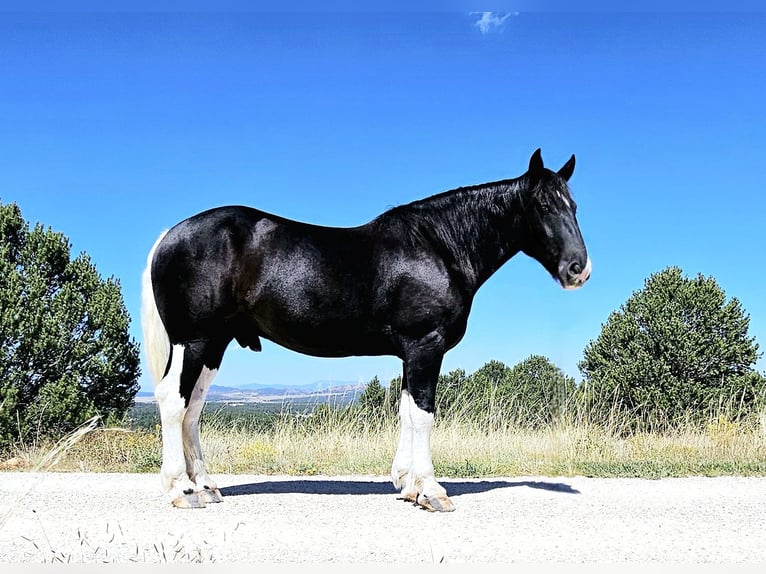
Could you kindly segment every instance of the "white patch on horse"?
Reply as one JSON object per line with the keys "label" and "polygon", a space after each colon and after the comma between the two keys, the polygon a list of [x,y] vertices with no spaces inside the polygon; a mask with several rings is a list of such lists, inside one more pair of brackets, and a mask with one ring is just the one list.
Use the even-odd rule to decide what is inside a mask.
{"label": "white patch on horse", "polygon": [[392,464],[391,477],[395,488],[402,489],[402,493],[406,496],[407,492],[405,489],[412,465],[412,421],[410,413],[410,405],[413,404],[411,397],[408,390],[402,390],[399,404],[400,432],[397,450]]}
{"label": "white patch on horse", "polygon": [[430,445],[430,439],[434,418],[434,414],[422,410],[417,406],[408,392],[408,399],[411,403],[410,408],[410,415],[412,423],[412,440],[413,472],[417,478],[433,477],[434,470],[432,463]]}
{"label": "white patch on horse", "polygon": [[205,471],[203,456],[199,438],[199,420],[210,385],[217,373],[217,369],[209,369],[203,366],[202,370],[193,390],[186,413],[183,419],[183,449],[187,474],[196,486],[195,491],[214,490],[218,487]]}
{"label": "white patch on horse", "polygon": [[571,209],[571,205],[569,201],[565,195],[559,190],[555,190],[559,198],[564,202],[567,207]]}
{"label": "white patch on horse", "polygon": [[183,495],[185,491],[194,489],[194,485],[190,480],[186,470],[186,464],[184,454],[182,425],[186,412],[185,402],[180,393],[180,378],[183,365],[184,349],[183,345],[173,345],[172,350],[172,358],[168,372],[156,387],[154,394],[160,411],[162,435],[162,463],[160,475],[163,490],[170,495],[172,500]]}
{"label": "white patch on horse", "polygon": [[403,498],[428,506],[430,501],[438,499],[448,502],[446,491],[435,479],[431,453],[430,440],[435,414],[420,409],[408,391],[403,389],[400,401],[400,417],[401,427],[399,443],[392,467],[392,477],[395,487],[402,489]]}

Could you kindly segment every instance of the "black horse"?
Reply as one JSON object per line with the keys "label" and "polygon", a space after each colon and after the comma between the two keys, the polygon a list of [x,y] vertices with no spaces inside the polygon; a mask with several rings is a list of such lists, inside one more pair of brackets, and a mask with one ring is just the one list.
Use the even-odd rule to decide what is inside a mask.
{"label": "black horse", "polygon": [[574,154],[556,173],[544,167],[539,148],[530,158],[528,171],[518,178],[459,188],[391,209],[366,224],[350,228],[325,227],[294,221],[244,206],[218,207],[188,218],[161,235],[150,252],[143,277],[142,314],[144,341],[162,422],[162,485],[176,507],[200,507],[221,500],[220,492],[205,470],[198,435],[198,420],[210,384],[231,341],[260,352],[262,337],[303,354],[325,357],[393,355],[404,361],[400,411],[401,433],[391,472],[393,483],[407,499],[433,511],[450,511],[455,509],[444,488],[435,480],[430,448],[437,380],[444,354],[462,339],[475,293],[494,272],[519,251],[536,259],[565,289],[580,287],[589,278],[591,266],[576,218],[576,207],[567,184],[576,164]]}

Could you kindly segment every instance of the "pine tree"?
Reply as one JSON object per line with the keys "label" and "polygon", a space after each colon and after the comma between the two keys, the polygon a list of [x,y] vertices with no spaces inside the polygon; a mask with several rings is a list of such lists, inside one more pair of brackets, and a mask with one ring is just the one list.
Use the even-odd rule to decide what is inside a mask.
{"label": "pine tree", "polygon": [[102,280],[86,253],[71,259],[69,241],[64,235],[38,224],[30,229],[17,204],[0,204],[0,447],[6,447],[14,440],[40,436],[57,436],[74,428],[92,415],[98,414],[105,420],[110,417],[121,417],[131,405],[138,389],[139,363],[138,345],[128,334],[130,319],[124,305],[119,282],[113,278]]}

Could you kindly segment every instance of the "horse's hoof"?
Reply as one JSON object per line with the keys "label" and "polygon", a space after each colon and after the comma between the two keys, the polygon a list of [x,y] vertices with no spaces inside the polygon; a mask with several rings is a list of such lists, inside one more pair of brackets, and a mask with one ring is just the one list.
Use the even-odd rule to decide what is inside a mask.
{"label": "horse's hoof", "polygon": [[429,511],[434,512],[452,512],[455,510],[455,506],[446,495],[439,495],[432,497],[428,497],[422,494],[417,497],[417,504]]}
{"label": "horse's hoof", "polygon": [[407,502],[416,503],[417,503],[417,497],[418,497],[417,493],[411,492],[413,493],[402,493],[402,495],[401,499]]}
{"label": "horse's hoof", "polygon": [[218,488],[211,489],[205,486],[205,489],[197,493],[200,499],[205,503],[218,503],[223,502],[223,498],[221,493]]}
{"label": "horse's hoof", "polygon": [[191,493],[189,494],[185,494],[176,498],[172,502],[173,506],[180,508],[204,508],[206,504],[202,497],[199,496],[199,493]]}

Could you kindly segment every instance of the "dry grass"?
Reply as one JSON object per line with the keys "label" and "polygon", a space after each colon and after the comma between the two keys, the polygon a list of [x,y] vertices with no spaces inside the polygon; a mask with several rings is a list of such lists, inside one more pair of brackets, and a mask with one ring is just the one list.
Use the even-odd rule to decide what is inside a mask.
{"label": "dry grass", "polygon": [[[746,425],[718,417],[702,429],[692,427],[664,433],[637,433],[624,436],[611,430],[580,423],[570,423],[533,430],[510,426],[489,428],[479,423],[457,420],[437,421],[432,438],[432,451],[437,474],[441,476],[460,477],[539,475],[629,476],[650,477],[698,475],[766,475],[766,417],[756,424]],[[304,416],[283,416],[275,426],[267,430],[255,430],[245,425],[218,424],[214,419],[202,427],[201,439],[209,472],[223,474],[279,474],[302,475],[388,474],[398,439],[398,420],[389,420],[372,424],[359,418],[324,412],[321,423]],[[15,459],[27,461],[27,467],[94,472],[157,472],[161,461],[161,440],[159,431],[133,431],[121,428],[90,428],[64,447],[50,448],[43,445],[20,452]]]}
{"label": "dry grass", "polygon": [[212,425],[202,429],[201,436],[207,464],[212,472],[228,473],[283,474],[310,475],[373,474],[387,473],[397,438],[393,426],[382,429],[359,429],[355,422],[341,417],[333,417],[316,429],[305,417],[285,417],[270,431],[236,430],[232,433],[229,427]]}
{"label": "dry grass", "polygon": [[692,475],[766,475],[766,440],[762,428],[749,428],[729,422],[717,421],[704,430],[688,429],[671,433],[650,433],[620,436],[611,431],[588,425],[566,425],[534,431],[510,428],[488,432],[479,426],[470,427],[462,423],[439,425],[435,430],[431,446],[438,473],[450,476],[506,476],[533,475],[636,476],[650,478]]}

